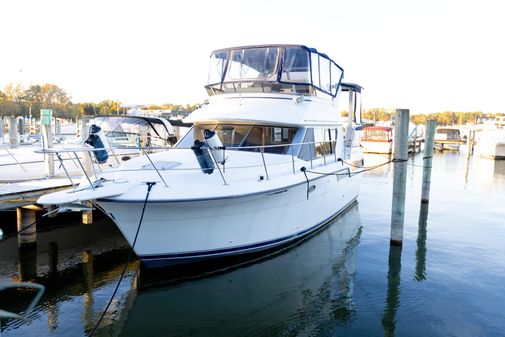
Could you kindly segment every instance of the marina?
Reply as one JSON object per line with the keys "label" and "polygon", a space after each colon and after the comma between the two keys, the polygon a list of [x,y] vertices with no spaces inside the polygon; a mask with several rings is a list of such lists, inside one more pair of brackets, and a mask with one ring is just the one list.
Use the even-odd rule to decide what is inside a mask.
{"label": "marina", "polygon": [[497,2],[418,1],[404,5],[396,1],[275,1],[240,4],[219,0],[208,2],[73,2],[24,0],[2,2],[3,49],[0,64],[0,337],[135,337],[139,336],[336,337],[505,337],[505,113],[502,100],[504,50],[499,43],[505,24]]}
{"label": "marina", "polygon": [[[427,253],[428,227],[454,225],[453,219],[440,223],[439,219],[456,217],[455,201],[441,214],[437,213],[452,191],[444,191],[453,163],[465,168],[463,195],[481,173],[491,177],[496,206],[503,201],[503,163],[500,159],[502,128],[493,129],[493,139],[484,131],[470,130],[465,156],[458,149],[463,142],[458,128],[436,128],[436,121],[428,121],[426,126],[409,123],[409,109],[397,109],[393,126],[362,126],[361,85],[342,82],[343,70],[325,54],[302,45],[257,45],[216,50],[211,54],[209,83],[205,86],[210,99],[182,122],[191,129],[182,135],[165,119],[139,116],[97,116],[81,123],[81,135],[68,146],[53,147],[52,110],[41,109],[41,149],[31,148],[40,160],[18,161],[15,137],[10,137],[11,151],[3,147],[15,162],[2,165],[24,168],[35,163],[45,170],[38,180],[3,178],[9,183],[0,184],[0,201],[9,223],[0,231],[0,321],[1,334],[58,335],[110,336],[163,335],[331,335],[342,332],[357,336],[382,331],[384,336],[406,335],[398,314],[405,314],[408,328],[419,334],[411,318],[420,310],[433,325],[427,335],[441,336],[460,333],[449,329],[445,312],[439,312],[440,326],[420,299],[410,293],[405,301],[403,290],[428,281]],[[491,336],[502,328],[498,323],[501,316],[490,307],[493,325],[476,320],[471,327]],[[452,275],[442,274],[427,291],[456,285]],[[433,155],[433,148],[457,145],[455,153]],[[402,270],[414,270],[414,285],[401,276]],[[369,316],[382,317],[378,326],[363,325],[360,319],[373,322]],[[412,253],[412,227],[417,224],[416,253]],[[385,299],[370,289],[385,284]],[[450,254],[467,251],[444,238],[438,239],[458,249]],[[30,301],[15,294],[21,290],[26,295],[38,291]],[[413,256],[416,264],[402,263],[402,256]],[[495,206],[496,219],[490,220],[497,230],[500,208]],[[58,315],[73,323],[59,325]],[[55,171],[55,157],[65,177]],[[359,251],[370,259],[363,262],[357,256]],[[435,248],[435,257],[449,252]],[[382,311],[368,305],[382,302]],[[390,219],[390,237],[384,234]],[[29,147],[20,152],[30,158]],[[80,312],[79,321],[69,317]],[[473,156],[474,143],[481,145]],[[415,156],[424,147],[424,157]],[[160,325],[167,313],[171,319]],[[8,216],[16,207],[16,217]],[[382,273],[387,281],[376,279]]]}
{"label": "marina", "polygon": [[[393,172],[392,163],[363,173],[358,203],[315,235],[295,246],[274,255],[232,266],[211,265],[199,270],[166,270],[154,273],[141,267],[137,259],[130,262],[111,310],[96,333],[101,336],[133,336],[144,335],[193,336],[223,335],[265,336],[307,335],[390,336],[459,336],[463,335],[500,336],[505,329],[505,318],[501,304],[505,299],[502,289],[505,229],[502,222],[505,191],[505,162],[486,159],[476,155],[467,160],[463,149],[459,152],[435,152],[433,160],[431,199],[427,208],[420,205],[422,159],[419,155],[408,161],[404,243],[402,248],[389,246],[390,214]],[[28,280],[45,285],[49,289],[31,315],[32,322],[8,321],[1,326],[2,336],[84,336],[89,334],[114,289],[128,254],[128,244],[110,220],[103,218],[90,225],[82,225],[74,220],[48,231],[40,231],[36,254],[27,256],[17,249],[16,237],[9,238],[0,245],[1,281]],[[365,155],[365,161],[370,165],[385,162],[380,155]]]}

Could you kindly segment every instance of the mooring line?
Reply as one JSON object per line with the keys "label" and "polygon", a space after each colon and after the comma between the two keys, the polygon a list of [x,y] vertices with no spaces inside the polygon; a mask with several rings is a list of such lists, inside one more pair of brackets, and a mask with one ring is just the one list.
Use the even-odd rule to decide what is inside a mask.
{"label": "mooring line", "polygon": [[129,253],[122,272],[119,279],[117,284],[109,301],[105,309],[97,322],[92,330],[87,336],[89,337],[93,335],[103,319],[111,304],[117,292],[121,282],[126,272],[129,263],[134,251],[134,249],[138,236],[142,223],[147,203],[152,188],[157,182],[146,182],[148,187],[147,192],[142,211],[138,227]]}

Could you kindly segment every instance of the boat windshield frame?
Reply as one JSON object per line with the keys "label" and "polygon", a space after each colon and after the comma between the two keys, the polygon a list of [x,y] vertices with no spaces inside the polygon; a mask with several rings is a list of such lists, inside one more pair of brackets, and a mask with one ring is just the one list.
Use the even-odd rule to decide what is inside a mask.
{"label": "boat windshield frame", "polygon": [[211,53],[210,59],[208,83],[205,87],[209,96],[227,93],[261,92],[266,93],[280,93],[310,95],[317,95],[317,92],[328,95],[333,98],[337,96],[341,85],[344,72],[342,68],[325,54],[319,52],[315,49],[300,45],[256,45],[254,46],[237,47],[217,50]]}

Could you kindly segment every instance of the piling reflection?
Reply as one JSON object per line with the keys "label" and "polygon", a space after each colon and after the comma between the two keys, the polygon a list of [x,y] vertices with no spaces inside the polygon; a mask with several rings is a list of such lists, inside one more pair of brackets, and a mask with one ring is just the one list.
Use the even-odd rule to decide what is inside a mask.
{"label": "piling reflection", "polygon": [[426,246],[427,232],[427,221],[429,205],[428,203],[421,203],[420,213],[419,217],[418,228],[418,232],[416,254],[416,270],[415,279],[418,281],[422,281],[426,280],[426,254],[427,250]]}
{"label": "piling reflection", "polygon": [[[132,307],[123,315],[128,317],[121,329],[120,336],[157,335],[210,335],[231,336],[240,335],[245,331],[255,331],[257,335],[288,335],[294,332],[310,335],[335,328],[352,320],[355,314],[353,297],[356,262],[354,253],[361,234],[358,207],[353,207],[348,213],[334,221],[327,228],[308,240],[279,254],[251,263],[238,264],[230,269],[207,270],[190,282],[188,271],[184,276],[174,272],[165,284],[156,283],[156,278],[162,278],[159,270],[152,271],[141,268],[139,276],[139,289]],[[170,269],[165,269],[167,278]]]}
{"label": "piling reflection", "polygon": [[36,281],[37,275],[37,250],[36,246],[31,246],[24,248],[18,248],[18,275],[19,281],[24,282]]}
{"label": "piling reflection", "polygon": [[382,323],[384,334],[385,337],[395,337],[396,315],[400,300],[400,281],[401,261],[402,245],[390,245],[388,264],[389,269],[388,272],[387,295],[386,300],[386,305],[383,316]]}
{"label": "piling reflection", "polygon": [[49,245],[48,253],[49,257],[49,270],[51,274],[56,274],[58,270],[58,244],[55,242],[50,242]]}

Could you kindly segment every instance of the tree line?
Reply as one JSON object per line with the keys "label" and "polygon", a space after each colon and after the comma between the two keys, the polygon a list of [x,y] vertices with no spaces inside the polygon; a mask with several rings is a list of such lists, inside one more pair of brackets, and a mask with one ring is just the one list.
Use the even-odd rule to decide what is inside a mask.
{"label": "tree line", "polygon": [[[110,100],[105,100],[98,103],[92,102],[72,103],[71,98],[65,90],[53,84],[47,83],[39,85],[31,85],[26,88],[20,84],[10,84],[0,91],[0,116],[38,116],[40,109],[52,109],[54,117],[74,119],[84,115],[108,115],[122,113],[121,102]],[[416,124],[425,124],[427,120],[436,120],[438,125],[450,125],[472,123],[477,123],[485,117],[493,117],[500,114],[485,114],[481,112],[457,112],[447,111],[435,113],[411,115],[410,120]],[[372,121],[392,121],[395,113],[389,109],[379,108],[373,108],[364,111],[362,118]],[[150,105],[145,108],[152,110],[194,111],[200,104],[193,104],[179,105],[168,103],[161,105]]]}
{"label": "tree line", "polygon": [[[426,120],[436,120],[438,125],[448,126],[452,125],[472,123],[476,124],[481,122],[485,118],[493,118],[499,115],[503,115],[503,113],[492,113],[486,114],[482,112],[460,112],[446,111],[444,112],[440,112],[428,114],[418,114],[410,116],[410,121],[415,124],[426,124]],[[368,109],[363,113],[362,117],[367,120],[374,121],[393,121],[395,112],[382,108],[374,108],[372,109]]]}
{"label": "tree line", "polygon": [[[93,102],[73,103],[69,94],[63,89],[54,84],[47,83],[43,84],[31,85],[25,88],[22,84],[10,84],[0,90],[0,116],[33,116],[38,117],[41,109],[53,109],[53,117],[62,118],[75,119],[85,115],[109,115],[119,113],[123,113],[121,106],[121,102],[112,100],[105,100],[98,103]],[[195,110],[200,104],[192,104],[180,105],[168,103],[160,105],[149,105],[146,109],[157,110],[190,111]]]}

